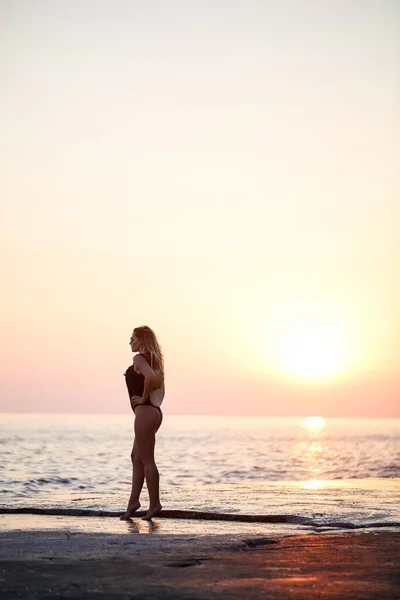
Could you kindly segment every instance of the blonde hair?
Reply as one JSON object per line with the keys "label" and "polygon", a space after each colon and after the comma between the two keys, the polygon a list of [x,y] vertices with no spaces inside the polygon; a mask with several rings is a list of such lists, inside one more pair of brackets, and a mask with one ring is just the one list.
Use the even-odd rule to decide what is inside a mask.
{"label": "blonde hair", "polygon": [[141,326],[133,329],[133,333],[141,342],[142,346],[144,350],[142,351],[149,353],[151,358],[150,361],[150,365],[155,371],[160,370],[164,377],[164,359],[162,351],[154,332],[150,327],[146,326]]}

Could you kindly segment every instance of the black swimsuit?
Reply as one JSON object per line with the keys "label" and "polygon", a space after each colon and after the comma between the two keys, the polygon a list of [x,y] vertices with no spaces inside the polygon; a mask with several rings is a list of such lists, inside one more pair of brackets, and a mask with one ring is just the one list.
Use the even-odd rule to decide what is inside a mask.
{"label": "black swimsuit", "polygon": [[[130,400],[134,396],[142,396],[144,388],[144,382],[145,378],[142,374],[135,372],[134,365],[130,365],[124,375]],[[150,396],[142,406],[151,406],[161,412],[160,408],[153,405],[150,401]]]}

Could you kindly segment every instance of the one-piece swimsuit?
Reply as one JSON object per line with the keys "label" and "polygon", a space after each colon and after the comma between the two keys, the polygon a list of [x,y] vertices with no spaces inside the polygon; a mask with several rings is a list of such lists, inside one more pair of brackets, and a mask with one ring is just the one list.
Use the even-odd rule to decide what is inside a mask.
{"label": "one-piece swimsuit", "polygon": [[[124,374],[129,396],[130,400],[134,396],[142,396],[144,388],[144,383],[145,379],[143,375],[135,371],[133,363],[128,368]],[[141,406],[151,406],[161,412],[161,410],[159,407],[152,404],[149,397]]]}

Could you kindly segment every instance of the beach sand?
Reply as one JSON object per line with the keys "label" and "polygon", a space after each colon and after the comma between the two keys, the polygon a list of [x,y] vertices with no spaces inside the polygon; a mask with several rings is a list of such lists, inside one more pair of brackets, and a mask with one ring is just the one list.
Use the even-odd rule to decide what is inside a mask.
{"label": "beach sand", "polygon": [[247,527],[232,529],[228,523],[214,535],[210,532],[216,524],[195,523],[170,521],[166,527],[161,518],[150,525],[138,519],[128,523],[106,518],[90,519],[50,517],[25,515],[3,515],[1,519],[0,544],[1,600],[65,598],[106,599],[221,599],[291,598],[396,599],[400,597],[399,574],[400,534],[395,532],[310,533],[299,535],[292,529],[276,529],[272,526],[256,531]]}

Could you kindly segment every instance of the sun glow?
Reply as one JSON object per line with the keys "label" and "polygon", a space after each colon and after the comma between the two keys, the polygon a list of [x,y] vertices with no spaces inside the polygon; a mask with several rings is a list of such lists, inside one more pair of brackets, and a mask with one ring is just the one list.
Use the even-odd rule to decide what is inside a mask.
{"label": "sun glow", "polygon": [[275,321],[267,333],[268,357],[273,370],[301,380],[318,382],[336,377],[348,370],[352,362],[353,353],[348,333],[344,330],[344,326],[338,319],[328,315],[322,315],[310,310],[306,311],[294,311],[288,315],[281,314]]}

